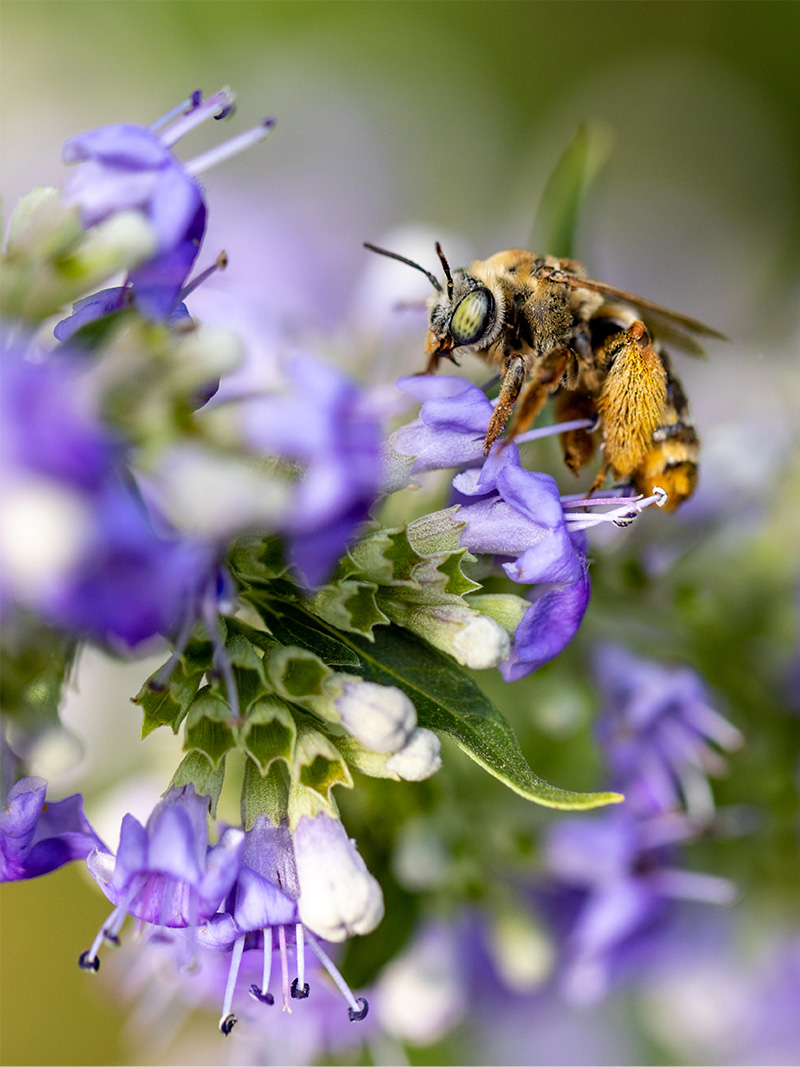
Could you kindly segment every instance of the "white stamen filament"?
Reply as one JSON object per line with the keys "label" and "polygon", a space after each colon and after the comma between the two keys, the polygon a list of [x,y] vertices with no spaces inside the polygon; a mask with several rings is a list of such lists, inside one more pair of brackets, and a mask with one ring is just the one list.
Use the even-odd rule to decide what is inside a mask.
{"label": "white stamen filament", "polygon": [[596,419],[575,419],[527,431],[513,438],[513,443],[518,445],[530,441],[573,430],[585,429],[589,429],[595,426]]}
{"label": "white stamen filament", "polygon": [[185,165],[184,169],[191,176],[195,177],[233,156],[236,155],[264,139],[275,125],[275,119],[263,119],[260,124],[194,158]]}
{"label": "white stamen filament", "polygon": [[[643,509],[655,503],[662,508],[667,498],[665,491],[657,487],[650,497],[636,497],[624,498],[624,505],[607,512],[593,515],[581,515],[565,514],[565,522],[570,530],[579,530],[588,528],[607,522],[620,526],[627,526],[635,520]],[[594,507],[606,505],[610,502],[609,498],[593,500],[589,497],[582,500],[562,500],[562,507]]]}
{"label": "white stamen filament", "polygon": [[271,976],[273,946],[272,929],[269,927],[263,931],[264,942],[263,959],[262,984],[261,989],[262,995],[267,995]]}
{"label": "white stamen filament", "polygon": [[305,988],[305,962],[304,939],[304,929],[302,923],[296,923],[296,945],[297,967],[297,978],[298,990],[302,994]]}
{"label": "white stamen filament", "polygon": [[183,301],[212,275],[218,271],[225,270],[228,264],[228,258],[227,254],[223,249],[213,264],[204,270],[186,285],[181,291],[179,295],[179,300]]}
{"label": "white stamen filament", "polygon": [[289,976],[285,928],[282,924],[278,928],[282,981],[283,1006],[282,1010],[286,1011],[291,1015]]}
{"label": "white stamen filament", "polygon": [[221,1030],[228,1021],[231,1011],[233,996],[243,954],[246,934],[241,934],[235,941],[232,949],[231,962],[225,990],[222,1010],[219,1025]]}
{"label": "white stamen filament", "polygon": [[155,132],[165,126],[175,118],[188,111],[193,106],[194,97],[189,97],[173,108],[154,122],[150,124],[149,128],[151,132]]}
{"label": "white stamen filament", "polygon": [[693,900],[722,905],[732,903],[737,895],[736,887],[729,879],[686,870],[666,868],[660,871],[655,879],[660,890],[667,895],[679,899]]}
{"label": "white stamen filament", "polygon": [[307,942],[325,968],[354,1013],[360,1014],[362,1009],[343,977],[330,958],[313,935],[306,930],[305,935]]}
{"label": "white stamen filament", "polygon": [[192,129],[201,124],[208,118],[232,108],[236,95],[227,89],[222,89],[197,105],[190,111],[182,116],[169,128],[163,131],[159,139],[166,148],[170,148]]}

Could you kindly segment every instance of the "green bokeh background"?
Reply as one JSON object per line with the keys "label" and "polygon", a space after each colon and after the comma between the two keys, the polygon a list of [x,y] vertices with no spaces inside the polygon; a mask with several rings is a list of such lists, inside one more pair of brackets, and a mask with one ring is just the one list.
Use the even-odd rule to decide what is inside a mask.
{"label": "green bokeh background", "polygon": [[[291,2],[4,2],[0,47],[0,175],[8,207],[35,182],[61,182],[60,145],[70,133],[120,120],[149,122],[194,89],[231,84],[240,96],[237,130],[266,113],[279,116],[279,129],[266,147],[208,177],[209,198],[222,197],[231,180],[307,214],[309,248],[316,234],[334,247],[346,279],[356,280],[362,264],[360,245],[401,224],[421,221],[443,233],[461,234],[482,255],[526,240],[541,185],[580,121],[593,118],[613,129],[616,148],[587,205],[578,250],[593,272],[708,320],[738,341],[723,367],[692,367],[701,424],[720,408],[746,411],[754,396],[782,399],[797,386],[797,269],[800,262],[800,79],[797,74],[800,4],[792,2],[721,3]],[[101,981],[78,974],[76,961],[106,914],[106,904],[75,869],[30,884],[3,887],[0,1058],[4,1064],[126,1063],[133,1056],[121,1034],[125,1012],[115,1008]]]}

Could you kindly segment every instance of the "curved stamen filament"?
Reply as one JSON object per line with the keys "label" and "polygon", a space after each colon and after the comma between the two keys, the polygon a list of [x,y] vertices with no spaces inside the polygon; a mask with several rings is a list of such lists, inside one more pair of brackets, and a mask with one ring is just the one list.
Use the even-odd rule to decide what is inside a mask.
{"label": "curved stamen filament", "polygon": [[325,968],[350,1007],[351,1017],[355,1016],[361,1018],[366,1014],[364,1007],[366,1001],[362,998],[356,999],[343,977],[330,958],[313,935],[306,930],[305,935],[307,942]]}
{"label": "curved stamen filament", "polygon": [[198,106],[202,98],[202,95],[199,90],[194,92],[191,96],[173,108],[154,122],[150,124],[149,129],[153,132],[157,131],[179,116],[190,110]]}
{"label": "curved stamen filament", "polygon": [[[205,100],[200,100],[189,112],[184,114],[173,123],[168,129],[164,129],[159,139],[165,147],[170,148],[187,133],[192,129],[216,114],[230,112],[236,95],[227,89],[222,89]],[[190,101],[194,104],[194,98]]]}

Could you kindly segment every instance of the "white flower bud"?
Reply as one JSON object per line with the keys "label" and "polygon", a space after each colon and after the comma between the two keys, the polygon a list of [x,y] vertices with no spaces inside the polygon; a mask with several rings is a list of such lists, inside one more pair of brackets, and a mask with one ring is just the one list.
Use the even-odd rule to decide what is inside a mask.
{"label": "white flower bud", "polygon": [[510,649],[510,638],[503,628],[494,620],[484,616],[478,616],[463,624],[454,634],[452,642],[452,653],[458,662],[472,669],[485,669],[497,666],[509,657]]}
{"label": "white flower bud", "polygon": [[386,770],[407,781],[421,781],[430,777],[440,769],[442,763],[441,756],[441,743],[439,737],[430,730],[418,727],[411,735],[405,746],[386,761]]}
{"label": "white flower bud", "polygon": [[300,888],[299,909],[301,921],[319,936],[327,940],[339,942],[354,934],[366,934],[375,929],[383,917],[384,909],[382,891],[376,879],[370,874],[353,841],[349,839],[341,822],[325,814],[314,817],[302,816],[293,832],[293,839],[298,880]]}
{"label": "white flower bud", "polygon": [[509,636],[502,625],[462,604],[427,605],[402,600],[398,597],[383,604],[383,609],[394,621],[422,637],[435,647],[453,656],[459,663],[472,669],[484,669],[497,666],[509,657],[511,645]]}
{"label": "white flower bud", "polygon": [[415,707],[409,698],[398,688],[357,680],[343,680],[341,694],[334,702],[343,726],[367,748],[380,753],[396,753],[403,749],[416,727],[417,719]]}

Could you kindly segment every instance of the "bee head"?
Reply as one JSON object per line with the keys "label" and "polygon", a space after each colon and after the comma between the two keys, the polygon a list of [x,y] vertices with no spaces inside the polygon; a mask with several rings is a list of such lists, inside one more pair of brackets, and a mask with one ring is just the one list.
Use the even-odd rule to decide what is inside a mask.
{"label": "bee head", "polygon": [[496,336],[497,302],[491,290],[461,268],[453,273],[438,241],[436,249],[446,280],[446,289],[434,275],[419,264],[398,254],[380,248],[365,242],[365,247],[411,266],[426,275],[436,291],[429,304],[429,326],[426,348],[428,355],[447,355],[455,348],[486,344]]}

